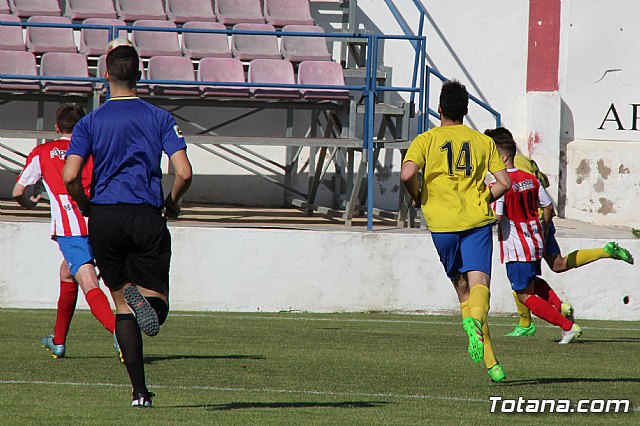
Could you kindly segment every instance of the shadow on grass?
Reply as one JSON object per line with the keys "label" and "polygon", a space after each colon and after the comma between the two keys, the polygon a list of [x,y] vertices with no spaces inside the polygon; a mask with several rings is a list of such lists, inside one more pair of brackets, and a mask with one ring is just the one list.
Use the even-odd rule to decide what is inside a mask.
{"label": "shadow on grass", "polygon": [[224,411],[250,409],[288,409],[311,408],[339,408],[343,409],[360,408],[373,408],[385,406],[389,403],[385,401],[345,401],[341,402],[235,402],[224,404],[208,404],[181,406],[163,407],[166,408],[203,408],[212,411]]}
{"label": "shadow on grass", "polygon": [[265,360],[266,357],[259,355],[250,355],[231,354],[227,355],[178,355],[156,356],[148,356],[144,357],[144,364],[151,364],[162,361],[181,360],[185,359],[190,360],[196,360],[200,359],[205,360],[221,359],[236,360]]}
{"label": "shadow on grass", "polygon": [[563,378],[559,377],[557,378],[544,378],[530,379],[506,381],[501,384],[501,386],[526,386],[535,385],[558,384],[581,383],[640,383],[640,378],[631,378],[627,377],[621,378],[578,378],[574,377],[568,378]]}
{"label": "shadow on grass", "polygon": [[[598,339],[580,338],[574,341],[569,345],[588,345],[598,343],[640,343],[640,338],[628,337],[623,337],[617,338],[613,338],[603,339]],[[558,342],[557,338],[552,340],[548,340],[548,342],[552,343],[556,343]]]}

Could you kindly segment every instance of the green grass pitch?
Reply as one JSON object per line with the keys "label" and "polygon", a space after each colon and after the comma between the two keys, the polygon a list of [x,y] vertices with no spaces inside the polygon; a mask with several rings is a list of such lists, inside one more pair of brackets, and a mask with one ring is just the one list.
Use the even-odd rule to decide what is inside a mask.
{"label": "green grass pitch", "polygon": [[[116,361],[111,337],[86,310],[76,312],[67,343],[67,358],[54,360],[40,345],[39,339],[52,331],[55,313],[51,310],[24,310],[0,309],[0,424],[166,425],[171,424],[259,425],[326,425],[521,424],[640,424],[640,322],[580,321],[585,333],[574,345],[558,346],[560,331],[537,320],[538,332],[535,337],[513,338],[501,336],[510,330],[514,318],[490,317],[496,353],[509,374],[504,384],[491,384],[484,367],[473,364],[466,352],[467,341],[458,316],[397,315],[393,314],[209,313],[173,312],[157,337],[145,339],[145,360],[149,389],[156,393],[153,409],[131,409],[131,394],[126,369]],[[489,396],[534,399],[631,399],[632,412],[615,414],[490,414]]]}

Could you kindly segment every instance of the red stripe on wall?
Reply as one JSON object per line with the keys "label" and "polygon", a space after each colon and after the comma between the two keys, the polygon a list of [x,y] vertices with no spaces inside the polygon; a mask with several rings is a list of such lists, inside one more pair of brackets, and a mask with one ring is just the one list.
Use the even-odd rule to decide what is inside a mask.
{"label": "red stripe on wall", "polygon": [[527,81],[527,91],[558,91],[558,78],[560,35],[561,0],[530,0],[528,54]]}

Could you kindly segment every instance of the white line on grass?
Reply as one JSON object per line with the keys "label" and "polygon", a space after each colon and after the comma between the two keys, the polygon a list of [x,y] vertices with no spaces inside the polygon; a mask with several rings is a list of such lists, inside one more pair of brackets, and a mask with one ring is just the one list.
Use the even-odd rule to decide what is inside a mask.
{"label": "white line on grass", "polygon": [[[410,399],[423,399],[464,402],[487,403],[490,401],[483,399],[440,396],[420,394],[367,393],[357,392],[322,391],[304,390],[294,390],[263,388],[241,388],[201,386],[165,385],[151,385],[151,388],[190,390],[199,390],[221,392],[240,392],[263,393],[296,394],[328,396],[379,398]],[[44,381],[11,380],[0,380],[0,384],[13,385],[11,384],[24,385],[37,385],[102,387],[131,387],[126,384],[102,383],[70,382]]]}

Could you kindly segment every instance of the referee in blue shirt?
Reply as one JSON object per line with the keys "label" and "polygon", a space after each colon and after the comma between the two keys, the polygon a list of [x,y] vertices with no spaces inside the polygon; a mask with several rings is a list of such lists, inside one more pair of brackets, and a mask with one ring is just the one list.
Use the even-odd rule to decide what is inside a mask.
{"label": "referee in blue shirt", "polygon": [[[83,213],[89,216],[89,234],[96,262],[106,286],[110,289],[116,309],[116,335],[133,388],[133,407],[152,407],[152,394],[147,390],[143,361],[143,347],[141,330],[151,336],[155,336],[168,315],[169,271],[171,252],[171,239],[165,217],[177,217],[179,213],[178,201],[189,187],[192,177],[192,169],[186,153],[186,143],[173,117],[167,112],[136,97],[136,84],[140,77],[138,54],[133,46],[121,45],[112,49],[107,56],[107,70],[105,76],[109,82],[111,97],[106,103],[79,121],[74,129],[63,173],[65,185]],[[175,179],[171,191],[164,200],[161,182],[162,178],[161,161],[163,151],[168,156],[175,171]],[[84,163],[91,155],[94,163],[90,200],[86,198],[79,179]]]}

